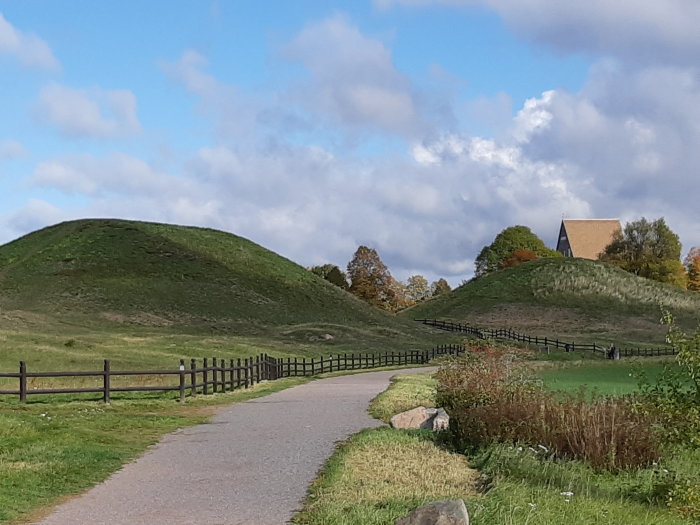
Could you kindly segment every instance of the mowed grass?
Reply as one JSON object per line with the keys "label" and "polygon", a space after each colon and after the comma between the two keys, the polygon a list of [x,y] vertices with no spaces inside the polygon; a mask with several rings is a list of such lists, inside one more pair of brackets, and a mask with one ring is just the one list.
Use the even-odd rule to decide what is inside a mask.
{"label": "mowed grass", "polygon": [[640,375],[644,375],[652,384],[661,374],[665,366],[678,367],[672,358],[658,360],[631,360],[627,359],[619,361],[591,362],[570,363],[565,366],[540,370],[538,375],[548,389],[570,392],[575,392],[583,388],[593,393],[604,395],[620,395],[632,393],[639,389]]}
{"label": "mowed grass", "polygon": [[[417,506],[440,499],[452,497],[465,499],[473,525],[550,525],[556,523],[579,525],[638,524],[677,525],[693,523],[669,511],[665,497],[669,481],[675,472],[683,476],[693,475],[700,463],[700,450],[671,449],[660,465],[616,473],[598,471],[579,461],[560,461],[536,444],[495,444],[483,449],[476,455],[457,463],[457,467],[479,487],[479,491],[462,494],[434,493],[432,498],[414,498],[408,488],[423,476],[431,477],[431,469],[422,467],[427,456],[436,452],[413,447],[413,440],[428,439],[434,448],[434,438],[424,431],[410,432],[384,428],[362,432],[344,443],[327,464],[311,491],[303,510],[294,520],[299,523],[358,525],[367,523],[388,525]],[[392,414],[419,405],[430,406],[434,399],[435,381],[430,373],[394,377],[391,387],[373,401],[370,413],[387,421]],[[571,375],[560,384],[568,390],[577,390],[582,384],[603,391],[606,382],[628,368],[631,364],[606,362],[591,366],[570,364],[546,371],[547,375]],[[415,465],[415,470],[388,482],[382,458],[387,451],[409,465]],[[639,365],[649,374],[659,371],[664,363],[656,362]],[[363,458],[359,465],[353,458],[357,454]],[[633,385],[629,382],[624,390],[631,391]],[[368,494],[363,487],[372,488]]]}
{"label": "mowed grass", "polygon": [[6,400],[0,402],[0,523],[22,523],[32,521],[45,512],[51,506],[74,494],[78,494],[106,478],[123,464],[135,458],[165,434],[180,428],[206,422],[217,407],[263,395],[307,381],[303,378],[290,378],[260,385],[233,393],[199,396],[182,404],[176,402],[173,396],[144,396],[140,399],[117,400],[108,405],[100,403],[81,401],[61,402],[60,396],[51,396],[22,404]]}

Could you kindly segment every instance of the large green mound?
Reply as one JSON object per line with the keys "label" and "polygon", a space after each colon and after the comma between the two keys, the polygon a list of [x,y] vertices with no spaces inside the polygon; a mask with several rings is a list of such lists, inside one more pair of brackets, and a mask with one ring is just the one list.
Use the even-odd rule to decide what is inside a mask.
{"label": "large green mound", "polygon": [[168,326],[172,329],[207,329],[239,334],[264,333],[266,328],[284,326],[288,329],[308,323],[322,325],[406,327],[406,323],[371,307],[292,262],[243,238],[227,233],[209,229],[110,219],[72,221],[45,228],[0,247],[0,309],[8,311],[28,312],[77,323],[112,323]]}
{"label": "large green mound", "polygon": [[636,276],[607,264],[591,260],[568,258],[543,258],[514,267],[504,269],[466,283],[447,295],[438,297],[401,314],[415,319],[422,318],[450,319],[493,327],[510,327],[547,334],[588,334],[589,339],[597,334],[608,338],[625,333],[628,342],[663,341],[664,329],[659,326],[660,306],[673,312],[684,326],[693,326],[700,316],[700,295]]}

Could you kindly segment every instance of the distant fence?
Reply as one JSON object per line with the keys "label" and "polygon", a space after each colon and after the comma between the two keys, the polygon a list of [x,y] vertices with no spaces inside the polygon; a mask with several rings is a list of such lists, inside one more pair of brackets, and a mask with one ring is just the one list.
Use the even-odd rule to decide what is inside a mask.
{"label": "distant fence", "polygon": [[[18,380],[18,389],[0,389],[0,395],[19,396],[20,402],[26,402],[29,395],[71,394],[99,393],[105,403],[109,403],[113,392],[178,392],[180,401],[184,401],[187,396],[228,392],[249,387],[264,380],[270,381],[286,377],[312,376],[329,372],[378,368],[382,367],[425,364],[437,357],[445,355],[458,355],[468,351],[464,345],[449,344],[423,351],[409,351],[378,354],[347,354],[315,358],[275,358],[266,354],[244,359],[191,359],[187,365],[185,359],[181,360],[178,369],[162,370],[112,370],[110,360],[104,360],[103,369],[98,371],[29,372],[24,361],[20,361],[18,372],[0,372],[0,379],[9,378]],[[29,380],[37,378],[95,378],[99,386],[81,387],[31,387]],[[111,378],[128,376],[146,378],[164,376],[178,379],[170,385],[114,385]]]}
{"label": "distant fence", "polygon": [[[509,329],[482,329],[463,324],[440,320],[417,319],[416,321],[442,330],[465,333],[480,339],[506,339],[539,346],[550,347],[567,351],[586,350],[609,356],[610,346],[602,346],[595,343],[589,344],[561,341],[554,338],[524,335]],[[620,357],[645,356],[658,356],[677,355],[677,350],[673,348],[639,348],[614,349]]]}

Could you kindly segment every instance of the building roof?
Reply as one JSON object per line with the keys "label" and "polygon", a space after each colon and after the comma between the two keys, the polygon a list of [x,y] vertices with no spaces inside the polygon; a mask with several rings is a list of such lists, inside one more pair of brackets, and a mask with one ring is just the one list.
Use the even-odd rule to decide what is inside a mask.
{"label": "building roof", "polygon": [[586,220],[563,219],[563,223],[572,253],[572,256],[590,259],[597,259],[598,256],[612,240],[615,232],[621,230],[620,219],[584,219]]}

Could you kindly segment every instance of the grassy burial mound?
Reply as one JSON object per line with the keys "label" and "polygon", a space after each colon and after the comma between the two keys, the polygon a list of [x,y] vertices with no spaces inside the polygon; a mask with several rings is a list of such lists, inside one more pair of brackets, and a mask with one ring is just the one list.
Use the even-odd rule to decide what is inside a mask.
{"label": "grassy burial mound", "polygon": [[241,237],[210,229],[120,220],[78,220],[55,225],[30,234],[0,247],[0,328],[25,330],[40,327],[41,332],[73,326],[98,330],[146,329],[160,333],[259,337],[304,341],[324,341],[326,332],[341,340],[409,341],[417,334],[424,333],[407,320],[399,319],[371,307],[292,262]]}
{"label": "grassy burial mound", "polygon": [[696,325],[700,316],[700,295],[636,276],[609,265],[595,261],[571,258],[543,258],[514,267],[501,270],[466,283],[447,295],[441,296],[406,311],[401,315],[412,318],[436,318],[466,322],[479,326],[499,328],[512,327],[524,333],[575,337],[589,341],[616,341],[629,344],[664,341],[665,329],[659,325],[660,305],[672,311],[681,325],[689,328]]}

